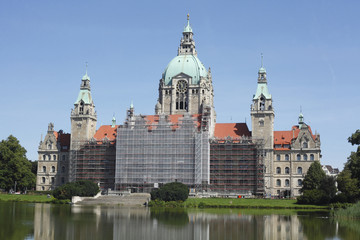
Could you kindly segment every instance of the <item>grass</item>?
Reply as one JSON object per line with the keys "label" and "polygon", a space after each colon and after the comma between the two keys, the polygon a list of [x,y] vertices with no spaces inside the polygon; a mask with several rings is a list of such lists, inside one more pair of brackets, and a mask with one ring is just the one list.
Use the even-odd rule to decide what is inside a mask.
{"label": "grass", "polygon": [[360,219],[360,201],[355,204],[344,209],[341,209],[335,210],[332,212],[334,217],[336,218],[353,219]]}
{"label": "grass", "polygon": [[286,209],[329,209],[329,206],[308,205],[296,204],[296,200],[280,199],[245,199],[213,198],[188,198],[184,203],[185,207],[211,208],[253,208]]}
{"label": "grass", "polygon": [[48,199],[47,195],[25,195],[7,194],[0,194],[0,201],[6,201],[21,202],[46,203],[51,202],[55,199],[53,197],[49,198]]}

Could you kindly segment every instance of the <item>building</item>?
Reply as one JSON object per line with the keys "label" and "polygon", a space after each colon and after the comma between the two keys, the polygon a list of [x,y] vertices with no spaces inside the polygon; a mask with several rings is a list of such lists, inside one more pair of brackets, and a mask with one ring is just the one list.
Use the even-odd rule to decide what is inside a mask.
{"label": "building", "polygon": [[[274,131],[275,111],[268,86],[267,73],[262,64],[258,72],[256,91],[251,100],[251,132],[246,123],[217,123],[214,102],[214,92],[210,67],[206,68],[199,59],[195,48],[194,33],[190,25],[189,18],[183,31],[177,56],[173,58],[165,69],[159,82],[158,97],[155,107],[155,115],[146,115],[136,114],[132,104],[127,111],[125,122],[117,126],[114,119],[111,125],[103,125],[96,130],[97,116],[91,94],[90,79],[87,72],[81,80],[80,91],[71,111],[71,138],[68,133],[67,151],[64,164],[66,177],[55,170],[51,175],[56,183],[86,179],[90,179],[99,183],[102,189],[128,190],[146,192],[167,182],[179,181],[198,191],[219,192],[227,194],[241,194],[275,196],[298,196],[304,176],[311,163],[320,160],[320,135],[312,133],[311,128],[305,123],[301,114],[297,125],[292,127],[290,131]],[[42,142],[39,149],[39,168],[37,189],[46,190],[55,186],[46,181],[42,183],[44,173],[40,171],[43,166],[51,164],[45,156],[52,151],[63,152],[61,142],[56,150],[47,148]],[[56,132],[50,129],[45,139],[56,142]],[[59,157],[52,160],[54,165],[61,163]]]}

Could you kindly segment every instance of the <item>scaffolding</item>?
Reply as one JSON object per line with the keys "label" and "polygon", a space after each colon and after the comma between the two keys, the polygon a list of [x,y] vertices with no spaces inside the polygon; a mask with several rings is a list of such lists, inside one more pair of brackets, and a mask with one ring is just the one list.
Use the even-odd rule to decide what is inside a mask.
{"label": "scaffolding", "polygon": [[73,148],[70,153],[70,168],[69,175],[70,181],[85,180],[90,180],[99,184],[100,185],[100,189],[105,190],[114,188],[115,170],[115,141],[109,141],[106,137],[100,141],[93,138],[89,141],[80,141],[72,142]]}
{"label": "scaffolding", "polygon": [[239,138],[233,138],[229,137],[225,139],[220,139],[214,138],[210,140],[210,190],[216,192],[237,195],[263,195],[264,189],[264,184],[263,175],[264,171],[263,156],[263,143],[260,141],[254,141],[249,137],[245,137]]}
{"label": "scaffolding", "polygon": [[209,184],[209,147],[208,132],[199,130],[197,125],[198,119],[187,114],[174,122],[169,121],[171,116],[165,115],[154,115],[154,122],[148,122],[147,116],[137,115],[130,115],[124,125],[119,127],[116,142],[116,163],[115,186],[116,190],[130,190],[136,192],[148,192],[155,187],[158,187],[165,183],[177,181],[186,184],[190,187],[199,188],[204,184]]}

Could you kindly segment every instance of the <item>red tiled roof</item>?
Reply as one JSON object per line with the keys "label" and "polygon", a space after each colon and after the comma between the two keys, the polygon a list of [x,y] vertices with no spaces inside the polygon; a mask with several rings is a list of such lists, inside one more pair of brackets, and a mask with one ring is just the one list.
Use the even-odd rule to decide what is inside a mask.
{"label": "red tiled roof", "polygon": [[238,138],[244,136],[251,136],[251,134],[246,124],[247,123],[216,123],[215,128],[214,136],[218,138],[225,138],[229,136],[233,138]]}
{"label": "red tiled roof", "polygon": [[95,139],[99,141],[105,138],[106,137],[111,141],[115,140],[116,139],[117,129],[119,125],[115,125],[115,127],[113,127],[110,125],[103,125],[99,127],[99,128],[96,132],[94,136]]}
{"label": "red tiled roof", "polygon": [[58,141],[60,142],[61,150],[62,151],[69,151],[70,147],[70,138],[71,134],[67,133],[63,133],[63,131],[61,130],[58,132],[55,131],[53,132],[57,140]]}
{"label": "red tiled roof", "polygon": [[[290,148],[284,148],[285,143],[290,145],[293,139],[297,139],[298,136],[300,131],[299,126],[293,126],[291,131],[274,131],[274,145],[281,145],[281,147],[280,148],[276,148],[274,147],[275,150],[287,150]],[[310,126],[308,126],[310,133],[314,140],[316,139],[316,135],[314,135],[313,136],[312,131]]]}
{"label": "red tiled roof", "polygon": [[[173,130],[179,128],[179,120],[185,116],[181,114],[177,114],[175,115],[167,115],[168,118],[167,119],[172,126],[172,128]],[[145,116],[144,116],[146,121],[148,125],[150,125],[152,126],[149,126],[149,130],[153,129],[159,121],[159,115],[147,115]],[[197,119],[194,122],[195,125],[196,123],[197,128],[200,128],[201,122],[201,114],[195,114],[190,116]]]}

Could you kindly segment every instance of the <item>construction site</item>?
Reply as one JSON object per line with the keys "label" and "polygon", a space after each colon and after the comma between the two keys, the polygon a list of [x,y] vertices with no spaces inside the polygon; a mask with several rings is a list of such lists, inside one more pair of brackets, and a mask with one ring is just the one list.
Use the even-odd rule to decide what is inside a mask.
{"label": "construction site", "polygon": [[253,142],[250,137],[234,138],[228,137],[225,139],[217,139],[215,138],[210,140],[210,185],[209,187],[211,191],[227,195],[263,195],[264,189],[264,182],[263,178],[264,166],[262,156],[262,141]]}
{"label": "construction site", "polygon": [[124,125],[119,127],[118,130],[116,145],[116,163],[115,186],[115,190],[127,190],[131,189],[132,192],[148,192],[152,189],[160,186],[165,183],[178,181],[188,185],[189,187],[199,189],[206,187],[210,181],[209,175],[210,171],[209,166],[209,144],[207,132],[199,131],[198,118],[188,114],[186,115],[170,115],[136,116],[130,115]]}
{"label": "construction site", "polygon": [[106,138],[100,141],[94,139],[94,138],[89,141],[81,141],[73,142],[74,150],[70,150],[70,162],[69,175],[70,181],[85,180],[90,180],[99,184],[100,188],[104,190],[105,189],[114,188],[115,170],[115,141],[110,141]]}

